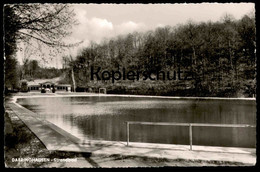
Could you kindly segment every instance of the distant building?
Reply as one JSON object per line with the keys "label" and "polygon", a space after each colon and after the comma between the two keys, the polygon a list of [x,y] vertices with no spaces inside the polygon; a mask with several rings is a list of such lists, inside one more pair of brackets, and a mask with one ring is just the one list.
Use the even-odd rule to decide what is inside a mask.
{"label": "distant building", "polygon": [[47,81],[48,82],[38,83],[34,82],[30,81],[31,82],[27,82],[28,91],[39,92],[43,89],[46,89],[44,90],[52,92],[53,89],[55,89],[55,92],[71,92],[71,85],[69,84],[59,84]]}
{"label": "distant building", "polygon": [[58,84],[60,85],[56,85],[55,89],[57,90],[55,91],[64,91],[71,92],[71,85],[67,84]]}

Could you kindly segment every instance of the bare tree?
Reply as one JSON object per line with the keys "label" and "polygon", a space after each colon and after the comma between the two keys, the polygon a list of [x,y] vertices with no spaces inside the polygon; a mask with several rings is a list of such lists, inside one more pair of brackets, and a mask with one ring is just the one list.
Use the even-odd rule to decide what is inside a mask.
{"label": "bare tree", "polygon": [[75,14],[73,10],[68,5],[60,4],[17,4],[8,6],[14,11],[17,16],[17,19],[13,21],[13,24],[16,25],[17,32],[16,33],[17,39],[21,39],[24,41],[28,41],[33,38],[34,39],[50,46],[72,46],[72,44],[66,44],[61,40],[72,33],[69,31],[74,24],[77,24],[77,22],[74,18]]}
{"label": "bare tree", "polygon": [[[5,70],[5,76],[9,76],[7,72],[11,72],[15,69],[14,65],[11,69],[8,64],[11,58],[15,58],[14,56],[17,50],[17,46],[19,42],[23,42],[29,44],[29,46],[34,47],[38,52],[42,53],[41,57],[45,62],[47,57],[46,52],[49,56],[54,57],[59,53],[63,51],[67,47],[77,46],[81,42],[66,44],[63,39],[71,34],[71,29],[73,25],[78,24],[74,17],[75,15],[74,11],[66,4],[35,4],[4,4],[4,45]],[[8,80],[12,80],[12,78],[6,77],[6,83]]]}
{"label": "bare tree", "polygon": [[[5,18],[8,20],[5,24],[5,36],[11,35],[8,33],[11,32],[12,36],[15,36],[16,43],[20,42],[24,42],[33,47],[38,51],[46,54],[47,48],[48,50],[49,56],[54,56],[61,52],[64,47],[69,47],[76,46],[82,42],[68,44],[62,40],[71,34],[71,29],[73,25],[77,24],[77,22],[74,18],[75,14],[73,10],[69,5],[65,4],[14,4],[11,5],[5,5],[5,11],[11,11],[13,15],[12,18],[8,16],[10,12],[5,14]],[[5,41],[9,41],[6,38]]]}

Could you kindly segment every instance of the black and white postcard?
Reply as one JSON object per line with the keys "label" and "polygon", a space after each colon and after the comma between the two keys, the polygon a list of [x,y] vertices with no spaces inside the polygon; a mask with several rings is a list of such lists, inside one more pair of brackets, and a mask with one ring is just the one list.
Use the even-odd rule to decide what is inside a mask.
{"label": "black and white postcard", "polygon": [[4,75],[3,91],[4,109],[4,163],[6,168],[125,168],[230,166],[256,166],[256,82],[256,32],[255,3],[206,3],[130,3],[126,4],[108,3],[21,3],[3,4],[4,52],[3,57]]}

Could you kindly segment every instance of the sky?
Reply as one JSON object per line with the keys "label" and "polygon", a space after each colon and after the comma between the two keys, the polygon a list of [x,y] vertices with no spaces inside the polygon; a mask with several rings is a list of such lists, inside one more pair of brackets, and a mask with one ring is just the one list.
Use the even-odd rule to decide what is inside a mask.
{"label": "sky", "polygon": [[179,24],[184,24],[188,21],[191,20],[195,22],[219,21],[225,14],[231,14],[235,19],[239,19],[246,14],[254,13],[254,3],[204,3],[200,4],[75,4],[71,5],[76,15],[75,17],[78,21],[78,25],[73,27],[71,36],[66,39],[72,42],[76,42],[83,41],[83,43],[79,46],[64,52],[55,58],[50,64],[55,67],[61,67],[61,56],[71,54],[74,58],[83,47],[87,47],[91,41],[99,43],[105,38],[111,38],[121,34],[127,34],[135,31],[140,32],[144,32],[149,30],[153,30],[158,27],[162,27],[167,25],[171,26],[175,26]]}

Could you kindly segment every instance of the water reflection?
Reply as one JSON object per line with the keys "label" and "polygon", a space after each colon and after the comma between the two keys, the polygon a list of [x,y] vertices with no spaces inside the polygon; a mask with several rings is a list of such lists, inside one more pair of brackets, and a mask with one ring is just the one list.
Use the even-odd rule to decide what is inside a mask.
{"label": "water reflection", "polygon": [[[17,102],[25,107],[37,113],[39,117],[43,118],[53,123],[83,140],[96,139],[119,141],[126,141],[126,131],[125,121],[171,122],[211,123],[232,124],[256,124],[256,101],[234,100],[178,100],[168,99],[146,98],[114,97],[57,97],[53,98],[42,98],[20,99]],[[199,145],[250,147],[255,147],[255,128],[225,128],[203,127],[194,127],[193,132],[193,143]],[[156,126],[130,125],[130,141],[177,144],[189,144],[188,127],[172,126]]]}

